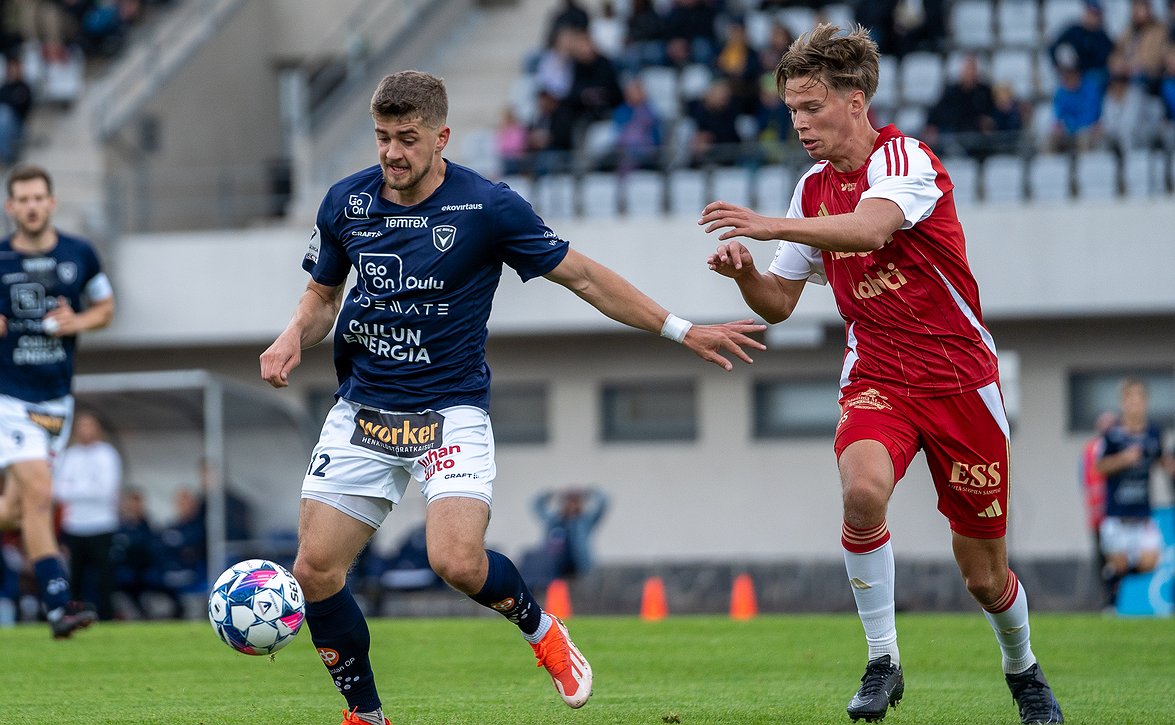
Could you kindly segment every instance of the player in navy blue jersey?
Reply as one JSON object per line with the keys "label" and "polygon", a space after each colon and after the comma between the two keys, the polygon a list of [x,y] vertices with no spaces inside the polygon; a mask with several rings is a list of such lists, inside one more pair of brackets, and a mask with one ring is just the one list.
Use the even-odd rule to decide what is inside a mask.
{"label": "player in navy blue jersey", "polygon": [[[345,583],[346,571],[414,479],[427,499],[426,536],[430,565],[448,584],[517,624],[569,707],[582,707],[593,690],[591,666],[571,641],[563,624],[540,608],[510,559],[484,547],[495,475],[494,442],[488,411],[490,372],[485,362],[486,323],[504,264],[525,280],[541,276],[564,286],[614,320],[673,339],[709,361],[731,370],[723,351],[749,363],[745,348],[765,349],[747,334],[765,329],[749,320],[716,325],[695,325],[674,316],[614,272],[570,248],[517,193],[441,156],[450,137],[444,81],[415,70],[384,77],[370,103],[380,163],[337,182],[323,198],[303,266],[312,276],[288,327],[260,357],[261,376],[274,387],[284,387],[304,348],[318,343],[334,328],[334,353],[339,389],[304,478],[299,525],[299,548],[293,571],[306,593],[308,629],[323,660],[348,706],[343,723],[386,723],[370,666],[368,625]],[[354,287],[343,293],[350,270],[358,272]]]}
{"label": "player in navy blue jersey", "polygon": [[57,231],[50,222],[56,203],[49,174],[39,167],[25,166],[12,170],[7,183],[6,212],[15,225],[15,233],[0,241],[0,468],[5,469],[6,487],[0,502],[0,526],[20,526],[26,555],[31,562],[53,636],[62,639],[97,619],[91,606],[69,600],[70,587],[61,558],[53,522],[51,490],[51,459],[68,441],[73,412],[72,383],[77,334],[106,326],[114,314],[114,293],[93,248],[86,241]]}
{"label": "player in navy blue jersey", "polygon": [[1101,454],[1096,464],[1097,471],[1106,477],[1105,514],[1099,529],[1101,545],[1106,562],[1103,573],[1106,585],[1107,607],[1115,607],[1120,583],[1125,574],[1151,572],[1157,566],[1162,546],[1162,535],[1152,514],[1150,487],[1151,472],[1157,467],[1163,467],[1170,475],[1175,475],[1175,457],[1163,454],[1161,429],[1148,420],[1148,394],[1144,383],[1135,377],[1122,382],[1120,422],[1108,428],[1103,437]]}

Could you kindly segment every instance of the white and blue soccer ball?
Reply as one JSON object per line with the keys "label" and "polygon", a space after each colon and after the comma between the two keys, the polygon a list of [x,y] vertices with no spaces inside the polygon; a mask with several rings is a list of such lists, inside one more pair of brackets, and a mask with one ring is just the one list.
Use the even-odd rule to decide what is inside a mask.
{"label": "white and blue soccer ball", "polygon": [[208,613],[212,627],[222,641],[237,651],[251,655],[267,655],[276,652],[291,642],[301,628],[305,618],[305,603],[299,584],[288,570],[274,562],[262,559],[251,559],[237,563],[222,573],[215,583],[209,596]]}

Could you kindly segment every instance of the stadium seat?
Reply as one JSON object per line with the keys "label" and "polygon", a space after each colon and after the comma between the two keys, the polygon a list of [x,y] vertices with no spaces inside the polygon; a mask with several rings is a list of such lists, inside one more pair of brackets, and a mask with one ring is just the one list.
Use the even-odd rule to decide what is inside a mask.
{"label": "stadium seat", "polygon": [[1047,45],[1054,41],[1061,32],[1068,26],[1079,21],[1083,11],[1084,4],[1083,0],[1045,0],[1042,9],[1042,41]]}
{"label": "stadium seat", "polygon": [[1076,169],[1078,194],[1081,199],[1108,199],[1118,195],[1118,160],[1112,152],[1103,150],[1095,150],[1078,154]]}
{"label": "stadium seat", "polygon": [[1036,97],[1050,99],[1054,96],[1058,81],[1057,73],[1047,49],[1040,49],[1035,54],[1036,76]]}
{"label": "stadium seat", "polygon": [[955,157],[943,163],[954,185],[954,196],[957,204],[970,204],[978,200],[979,169],[979,162],[967,157]]}
{"label": "stadium seat", "polygon": [[681,104],[678,92],[678,83],[677,72],[671,68],[656,66],[650,66],[639,71],[638,76],[645,88],[649,101],[663,120],[672,120],[681,116]]}
{"label": "stadium seat", "polygon": [[663,177],[660,173],[651,171],[634,171],[619,178],[622,208],[622,212],[629,216],[656,216],[663,213],[662,204],[662,199],[664,191]]}
{"label": "stadium seat", "polygon": [[1071,176],[1071,161],[1069,156],[1064,154],[1040,154],[1029,160],[1029,187],[1031,198],[1035,201],[1058,201],[1070,198]]}
{"label": "stadium seat", "polygon": [[851,28],[856,23],[855,14],[850,4],[844,3],[835,3],[826,5],[822,8],[821,13],[825,20],[842,28]]}
{"label": "stadium seat", "polygon": [[535,119],[537,108],[537,83],[534,77],[529,75],[522,75],[513,80],[509,94],[509,102],[519,120],[524,124],[529,124]]}
{"label": "stadium seat", "polygon": [[[1104,24],[1107,34],[1116,41],[1128,27],[1130,22],[1130,0],[1101,0]],[[1153,10],[1166,3],[1158,0],[1151,0]]]}
{"label": "stadium seat", "polygon": [[713,194],[716,199],[739,205],[745,206],[750,204],[750,190],[751,176],[749,171],[744,168],[720,168],[713,171]]}
{"label": "stadium seat", "polygon": [[532,199],[533,184],[530,178],[522,175],[514,175],[501,178],[500,181],[504,183],[524,198],[528,200]]}
{"label": "stadium seat", "polygon": [[1023,189],[1024,181],[1024,160],[1018,156],[1008,155],[997,155],[987,158],[982,168],[982,178],[986,201],[995,202],[1024,201]]}
{"label": "stadium seat", "polygon": [[530,198],[538,214],[546,220],[572,217],[574,213],[574,196],[575,190],[573,180],[568,174],[550,174],[539,178],[534,183]]}
{"label": "stadium seat", "polygon": [[985,50],[996,46],[993,31],[993,16],[992,3],[985,0],[960,0],[951,7],[948,22],[950,35],[956,46],[960,48]]}
{"label": "stadium seat", "polygon": [[996,10],[997,41],[1001,47],[1011,47],[1033,48],[1040,44],[1040,12],[1037,0],[1001,0]]}
{"label": "stadium seat", "polygon": [[768,12],[752,10],[746,14],[744,21],[748,41],[753,48],[762,48],[769,44],[772,26],[775,21],[774,15]]}
{"label": "stadium seat", "polygon": [[1035,85],[1034,80],[1035,72],[1033,55],[1030,50],[1004,48],[995,51],[992,56],[990,77],[993,84],[1007,84],[1011,86],[1019,99],[1029,99],[1035,97]]}
{"label": "stadium seat", "polygon": [[704,206],[711,200],[707,198],[704,172],[692,169],[678,169],[671,174],[669,182],[670,204],[670,213],[677,215],[699,215]]}
{"label": "stadium seat", "polygon": [[803,7],[786,7],[779,11],[778,18],[792,33],[796,37],[813,29],[817,21],[817,14],[814,9]]}
{"label": "stadium seat", "polygon": [[893,109],[900,104],[899,83],[899,67],[898,60],[892,56],[884,55],[880,57],[879,70],[879,83],[872,103],[879,108]]}
{"label": "stadium seat", "polygon": [[1124,178],[1126,195],[1133,198],[1144,198],[1159,193],[1162,187],[1162,154],[1153,154],[1148,150],[1131,150],[1124,156]]}
{"label": "stadium seat", "polygon": [[904,134],[917,137],[921,134],[927,120],[927,112],[925,108],[918,106],[905,106],[897,110],[894,120],[894,123]]}
{"label": "stadium seat", "polygon": [[593,121],[587,126],[580,148],[588,169],[596,168],[598,164],[608,158],[615,150],[617,133],[615,124],[610,120]]}
{"label": "stadium seat", "polygon": [[581,181],[580,192],[583,206],[581,211],[584,216],[591,219],[612,218],[618,214],[618,188],[617,175],[613,173],[592,172],[584,175]]}
{"label": "stadium seat", "polygon": [[755,202],[755,208],[765,213],[781,215],[787,210],[797,177],[793,169],[781,164],[771,164],[758,169],[751,183],[756,197]]}
{"label": "stadium seat", "polygon": [[679,83],[680,97],[686,101],[690,101],[701,98],[705,93],[711,82],[713,74],[709,66],[702,64],[691,64],[682,69]]}
{"label": "stadium seat", "polygon": [[904,103],[929,106],[938,101],[942,94],[945,77],[944,64],[942,59],[938,54],[921,51],[907,54],[900,65],[902,99]]}

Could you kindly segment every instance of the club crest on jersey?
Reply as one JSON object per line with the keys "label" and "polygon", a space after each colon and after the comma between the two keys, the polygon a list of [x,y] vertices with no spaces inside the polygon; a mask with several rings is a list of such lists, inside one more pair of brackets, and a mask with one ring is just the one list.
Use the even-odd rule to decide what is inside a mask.
{"label": "club crest on jersey", "polygon": [[432,229],[433,242],[435,247],[440,251],[445,252],[454,245],[457,229],[454,225],[438,225]]}
{"label": "club crest on jersey", "polygon": [[345,210],[345,216],[349,219],[365,219],[369,218],[369,209],[372,201],[372,197],[367,191],[354,194],[349,194]]}

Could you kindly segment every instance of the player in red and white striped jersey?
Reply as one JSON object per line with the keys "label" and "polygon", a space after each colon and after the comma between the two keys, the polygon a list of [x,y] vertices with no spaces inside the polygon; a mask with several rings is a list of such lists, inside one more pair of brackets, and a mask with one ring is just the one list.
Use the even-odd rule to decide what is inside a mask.
{"label": "player in red and white striped jersey", "polygon": [[[847,344],[841,375],[841,414],[835,441],[844,499],[842,538],[846,567],[868,643],[868,664],[860,688],[847,707],[852,720],[880,721],[905,693],[894,614],[894,561],[885,515],[892,492],[918,450],[924,451],[938,494],[938,508],[950,522],[954,555],[969,591],[985,611],[1001,649],[1003,670],[1024,723],[1063,722],[1063,716],[1030,648],[1027,595],[1008,565],[1005,537],[1009,495],[1009,429],[1000,393],[995,343],[983,324],[978,287],[968,265],[963,231],[955,211],[952,180],[929,147],[892,126],[874,129],[867,112],[878,82],[878,49],[862,26],[847,33],[824,23],[792,44],[774,73],[802,146],[817,163],[799,180],[786,218],[771,218],[719,200],[705,207],[700,222],[722,242],[707,262],[714,271],[735,280],[747,304],[771,324],[790,316],[807,282],[828,283],[846,325]],[[781,241],[769,271],[760,273],[746,247],[734,238]]]}

